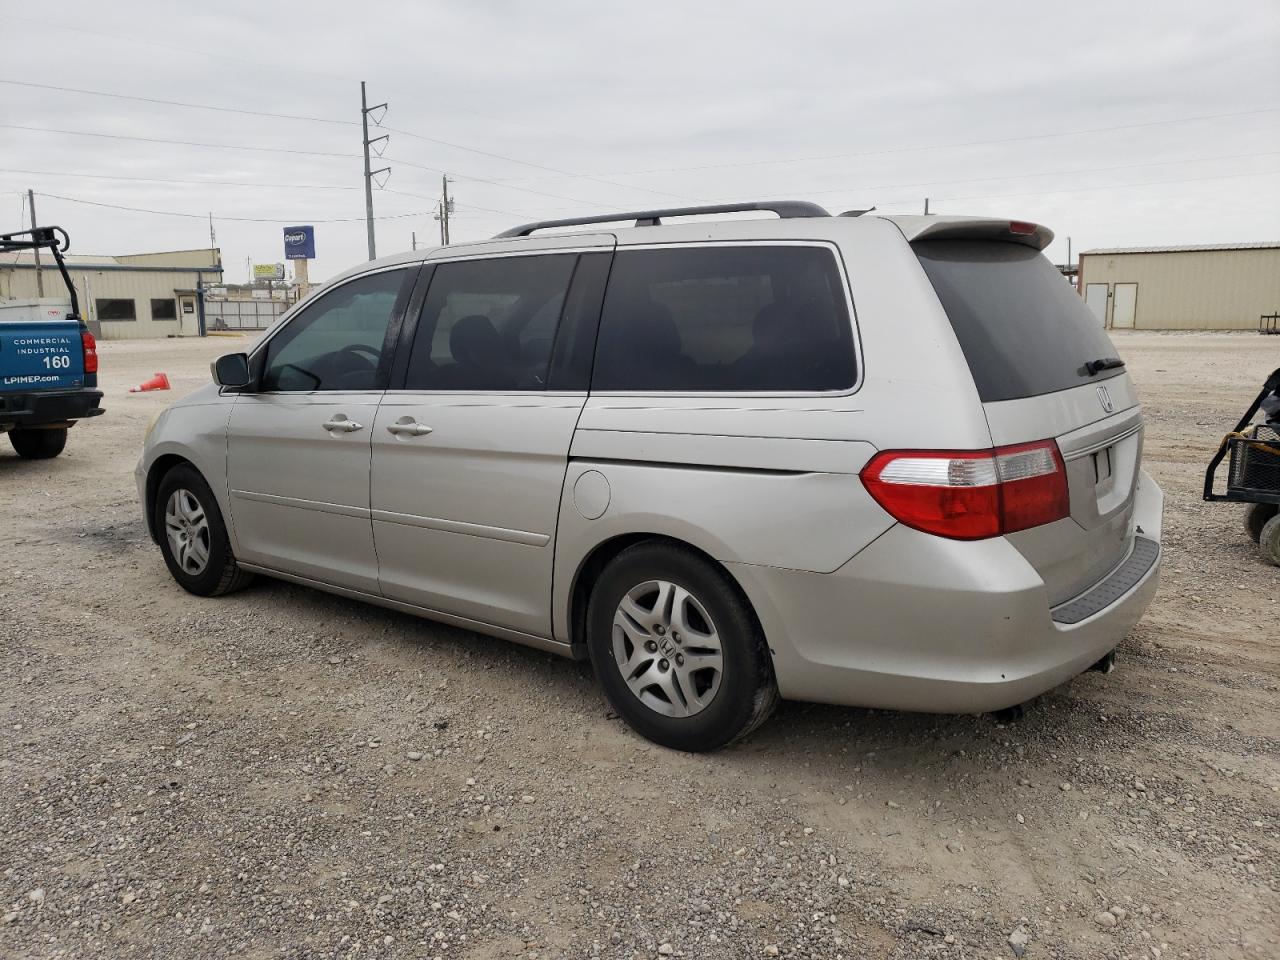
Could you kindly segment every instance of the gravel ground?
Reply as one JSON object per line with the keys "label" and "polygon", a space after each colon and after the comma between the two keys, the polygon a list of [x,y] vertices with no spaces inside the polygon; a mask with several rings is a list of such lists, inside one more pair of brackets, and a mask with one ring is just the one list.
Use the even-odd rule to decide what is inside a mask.
{"label": "gravel ground", "polygon": [[[1117,338],[1147,404],[1146,464],[1167,492],[1165,581],[1147,618],[1122,645],[1115,673],[1085,675],[1040,699],[1018,723],[788,704],[749,742],[712,756],[681,755],[648,745],[610,714],[585,665],[270,580],[221,601],[189,597],[172,582],[141,521],[131,474],[146,425],[157,409],[205,380],[208,360],[238,342],[222,339],[102,344],[107,416],[75,428],[63,458],[39,464],[0,454],[0,955],[7,957],[585,958],[1280,957],[1280,571],[1264,564],[1242,534],[1239,508],[1200,502],[1202,463],[1280,357],[1276,344],[1253,335],[1130,335]],[[168,372],[175,391],[131,396],[124,390],[159,369]]]}

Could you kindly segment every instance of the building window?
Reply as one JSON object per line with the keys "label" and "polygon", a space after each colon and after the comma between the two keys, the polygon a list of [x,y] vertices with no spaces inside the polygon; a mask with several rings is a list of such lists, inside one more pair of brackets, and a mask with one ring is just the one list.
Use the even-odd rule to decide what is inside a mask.
{"label": "building window", "polygon": [[135,301],[131,299],[97,299],[94,303],[98,321],[133,321],[137,319],[136,314]]}
{"label": "building window", "polygon": [[177,319],[177,315],[175,301],[171,299],[151,299],[151,311],[152,319],[158,321],[172,321]]}

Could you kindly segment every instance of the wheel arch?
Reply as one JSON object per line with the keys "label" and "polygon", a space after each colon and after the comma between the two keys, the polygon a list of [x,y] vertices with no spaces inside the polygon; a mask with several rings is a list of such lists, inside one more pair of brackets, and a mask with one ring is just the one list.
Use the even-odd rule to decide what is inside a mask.
{"label": "wheel arch", "polygon": [[188,458],[172,453],[166,453],[156,458],[148,469],[145,494],[145,514],[148,531],[153,541],[159,544],[159,534],[154,525],[155,504],[160,484],[165,476],[177,466],[186,465],[199,472],[199,468]]}
{"label": "wheel arch", "polygon": [[610,562],[625,550],[641,543],[665,544],[691,551],[710,566],[722,572],[745,606],[763,634],[763,624],[747,593],[729,568],[704,549],[678,537],[652,532],[632,532],[613,536],[596,545],[581,562],[575,572],[569,595],[569,638],[573,659],[584,660],[588,658],[586,639],[587,609],[592,591],[601,574]]}

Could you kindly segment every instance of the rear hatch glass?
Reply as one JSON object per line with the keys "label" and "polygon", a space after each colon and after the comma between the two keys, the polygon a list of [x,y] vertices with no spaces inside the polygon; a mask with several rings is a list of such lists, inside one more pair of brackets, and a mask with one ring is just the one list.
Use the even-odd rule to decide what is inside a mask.
{"label": "rear hatch glass", "polygon": [[1085,366],[1088,362],[1117,356],[1112,342],[1064,277],[1039,251],[1021,244],[984,240],[922,240],[912,245],[950,320],[984,403],[1037,396],[1100,381],[1123,372],[1117,367],[1091,376]]}
{"label": "rear hatch glass", "polygon": [[995,447],[1054,438],[1064,456],[1070,499],[1070,517],[1006,536],[1043,578],[1051,605],[1065,602],[1092,586],[1124,560],[1133,545],[1132,517],[1141,459],[1142,417],[1132,385],[1122,366],[1089,375],[1086,363],[1118,356],[1109,338],[1059,271],[1037,249],[1001,241],[958,239],[916,242],[913,246],[953,326],[979,392]]}

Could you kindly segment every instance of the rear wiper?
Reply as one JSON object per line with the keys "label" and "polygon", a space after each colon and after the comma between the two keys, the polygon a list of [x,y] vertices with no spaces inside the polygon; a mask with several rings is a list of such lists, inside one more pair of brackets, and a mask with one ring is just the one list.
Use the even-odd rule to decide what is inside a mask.
{"label": "rear wiper", "polygon": [[1121,359],[1117,357],[1110,358],[1103,358],[1086,362],[1085,368],[1089,376],[1093,376],[1102,371],[1112,369],[1125,367],[1125,362]]}

